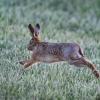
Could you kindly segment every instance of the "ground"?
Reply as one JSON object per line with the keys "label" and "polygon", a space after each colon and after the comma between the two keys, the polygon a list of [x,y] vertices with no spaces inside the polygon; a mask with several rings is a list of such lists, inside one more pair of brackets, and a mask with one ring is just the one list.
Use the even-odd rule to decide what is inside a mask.
{"label": "ground", "polygon": [[33,65],[28,69],[24,69],[18,62],[21,60],[30,58],[31,54],[26,48],[29,41],[31,37],[29,31],[27,27],[30,22],[33,26],[34,25],[39,22],[41,26],[41,37],[43,41],[54,42],[75,42],[79,44],[84,50],[84,55],[90,59],[96,65],[98,70],[100,70],[100,0],[0,0],[0,100],[100,100],[100,79],[96,79],[96,78],[89,69],[85,67],[83,68],[77,68],[71,65],[66,62],[62,62],[50,64],[40,63]]}

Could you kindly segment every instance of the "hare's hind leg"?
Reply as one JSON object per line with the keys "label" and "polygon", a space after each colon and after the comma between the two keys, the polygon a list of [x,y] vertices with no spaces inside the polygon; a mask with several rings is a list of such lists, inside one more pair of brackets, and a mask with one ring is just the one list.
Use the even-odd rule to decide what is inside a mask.
{"label": "hare's hind leg", "polygon": [[76,66],[86,65],[87,67],[91,69],[94,75],[98,78],[100,77],[100,74],[97,70],[94,64],[93,64],[87,59],[83,57],[80,58],[72,61],[71,64],[75,65]]}
{"label": "hare's hind leg", "polygon": [[19,63],[25,66],[23,67],[26,68],[30,66],[34,63],[35,63],[37,62],[32,59],[28,59],[30,60],[20,61]]}

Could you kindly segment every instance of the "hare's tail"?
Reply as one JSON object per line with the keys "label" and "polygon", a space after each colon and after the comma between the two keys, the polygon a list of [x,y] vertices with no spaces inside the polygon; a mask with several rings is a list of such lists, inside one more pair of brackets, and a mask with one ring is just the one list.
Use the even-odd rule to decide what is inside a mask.
{"label": "hare's tail", "polygon": [[79,52],[82,57],[84,57],[84,54],[82,49],[81,48],[80,46],[79,48]]}

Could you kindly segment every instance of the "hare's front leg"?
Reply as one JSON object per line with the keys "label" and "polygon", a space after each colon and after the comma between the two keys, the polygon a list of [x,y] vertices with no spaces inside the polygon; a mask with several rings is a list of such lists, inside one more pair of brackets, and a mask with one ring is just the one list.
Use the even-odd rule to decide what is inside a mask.
{"label": "hare's front leg", "polygon": [[35,63],[37,62],[33,59],[31,59],[27,60],[18,62],[23,65],[24,65],[24,68],[26,68],[30,66],[34,63]]}

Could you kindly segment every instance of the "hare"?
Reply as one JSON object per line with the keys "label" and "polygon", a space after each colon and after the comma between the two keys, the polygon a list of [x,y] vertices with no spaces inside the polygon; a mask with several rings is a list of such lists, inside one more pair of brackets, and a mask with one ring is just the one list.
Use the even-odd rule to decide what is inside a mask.
{"label": "hare", "polygon": [[41,42],[41,40],[39,36],[40,36],[40,25],[38,24],[35,25],[35,27],[32,27],[32,26],[30,23],[28,27],[29,28],[32,38],[29,43],[27,47],[28,50],[31,51],[32,51],[32,55],[31,59],[23,61],[20,61],[20,64],[24,65],[24,68],[26,68],[30,66],[35,63],[40,62],[50,63],[54,62],[65,61],[69,61],[67,62],[71,65],[74,65],[79,67],[84,65],[85,66],[86,66],[91,69],[94,75],[98,78],[100,77],[100,74],[98,70],[97,72],[95,65],[90,62],[92,61],[90,61],[85,57],[84,56],[83,51],[79,45],[75,43],[53,43],[45,42]]}

